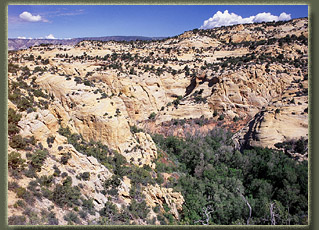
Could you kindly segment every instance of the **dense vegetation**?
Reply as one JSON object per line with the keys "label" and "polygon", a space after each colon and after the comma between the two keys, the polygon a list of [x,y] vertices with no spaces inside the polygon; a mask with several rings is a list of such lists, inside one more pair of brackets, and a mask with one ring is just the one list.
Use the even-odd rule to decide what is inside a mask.
{"label": "dense vegetation", "polygon": [[205,136],[200,135],[188,136],[185,140],[171,136],[166,138],[156,133],[153,138],[159,147],[166,152],[173,161],[175,166],[172,170],[178,172],[181,176],[177,183],[173,186],[176,190],[181,191],[185,199],[182,215],[181,223],[186,224],[280,224],[307,224],[308,211],[307,199],[308,195],[307,178],[307,161],[298,162],[281,152],[269,149],[255,148],[239,152],[232,147],[230,134],[220,129],[215,129]]}

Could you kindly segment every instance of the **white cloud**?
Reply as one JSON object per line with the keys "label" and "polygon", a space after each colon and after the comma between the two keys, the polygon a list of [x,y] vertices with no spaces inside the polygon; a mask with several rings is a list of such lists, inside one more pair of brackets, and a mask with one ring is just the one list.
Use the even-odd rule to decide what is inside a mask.
{"label": "white cloud", "polygon": [[18,16],[22,19],[26,21],[33,22],[38,22],[42,20],[42,17],[39,15],[33,15],[30,13],[26,11],[22,13]]}
{"label": "white cloud", "polygon": [[18,39],[26,39],[26,37],[18,37]]}
{"label": "white cloud", "polygon": [[275,16],[268,12],[269,13],[264,12],[262,13],[260,13],[255,16],[254,15],[253,22],[263,22],[278,21],[278,16]]}
{"label": "white cloud", "polygon": [[254,16],[243,18],[241,16],[234,13],[229,13],[226,9],[223,14],[220,10],[216,13],[212,17],[207,20],[205,20],[203,24],[200,28],[201,29],[208,29],[223,26],[228,26],[232,25],[250,23],[259,22],[280,21],[285,20],[289,20],[291,19],[291,15],[284,12],[279,15],[281,16],[276,16],[266,12],[260,13]]}
{"label": "white cloud", "polygon": [[291,14],[287,14],[284,12],[282,13],[281,13],[278,19],[280,21],[290,20],[291,18]]}
{"label": "white cloud", "polygon": [[54,35],[53,34],[50,34],[44,38],[48,39],[55,39]]}

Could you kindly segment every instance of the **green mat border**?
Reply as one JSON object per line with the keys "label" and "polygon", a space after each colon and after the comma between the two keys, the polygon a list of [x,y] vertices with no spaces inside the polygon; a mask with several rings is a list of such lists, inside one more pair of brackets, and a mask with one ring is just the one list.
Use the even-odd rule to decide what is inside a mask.
{"label": "green mat border", "polygon": [[[155,0],[147,1],[136,0],[126,1],[116,0],[100,1],[94,0],[90,1],[78,0],[57,0],[53,1],[35,0],[0,0],[1,30],[0,63],[0,74],[1,78],[0,91],[0,163],[0,183],[1,187],[0,192],[0,229],[90,229],[319,229],[319,217],[316,218],[314,214],[319,212],[318,196],[314,197],[319,191],[319,180],[314,176],[319,174],[319,168],[314,166],[319,165],[319,157],[315,155],[315,150],[318,150],[319,141],[315,141],[318,131],[318,126],[319,122],[314,119],[318,117],[318,107],[315,100],[318,99],[319,90],[315,90],[319,83],[315,76],[318,71],[318,65],[313,64],[318,57],[318,45],[314,43],[318,40],[318,15],[315,11],[319,2],[315,0],[308,1],[304,0],[298,1],[281,0],[279,1],[271,0],[265,1],[237,0],[214,1],[216,0],[201,0],[197,1],[193,0]],[[148,5],[152,4],[157,5],[241,5],[249,4],[254,5],[272,5],[285,4],[289,5],[298,4],[308,5],[309,17],[309,30],[310,34],[309,39],[310,42],[309,47],[309,102],[310,106],[309,109],[310,113],[309,120],[309,149],[310,153],[309,160],[309,226],[8,226],[7,223],[7,50],[7,28],[8,24],[7,17],[8,10],[7,6],[12,4],[23,5],[40,4],[65,5],[69,4],[90,5],[94,4],[117,5]]]}

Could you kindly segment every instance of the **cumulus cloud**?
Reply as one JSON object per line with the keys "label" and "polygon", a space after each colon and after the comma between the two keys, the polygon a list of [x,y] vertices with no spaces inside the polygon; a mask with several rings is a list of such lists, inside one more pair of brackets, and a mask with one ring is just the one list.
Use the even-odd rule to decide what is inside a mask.
{"label": "cumulus cloud", "polygon": [[22,36],[23,37],[18,37],[18,39],[26,39],[26,37]]}
{"label": "cumulus cloud", "polygon": [[280,21],[284,21],[292,19],[291,18],[291,14],[287,14],[284,12],[282,13],[281,13],[278,19]]}
{"label": "cumulus cloud", "polygon": [[44,38],[48,39],[55,39],[54,35],[53,34],[50,34]]}
{"label": "cumulus cloud", "polygon": [[26,21],[33,22],[38,22],[42,20],[42,17],[39,15],[33,15],[30,13],[26,11],[22,13],[18,16],[22,19]]}
{"label": "cumulus cloud", "polygon": [[291,19],[291,15],[284,12],[283,12],[278,16],[272,15],[272,14],[268,12],[268,13],[265,12],[257,14],[257,15],[244,18],[234,13],[229,13],[226,9],[223,14],[220,10],[216,13],[212,17],[207,20],[205,20],[203,24],[200,28],[201,29],[208,29],[223,26],[229,26],[239,24],[252,23],[257,22],[261,22],[280,21],[289,20]]}

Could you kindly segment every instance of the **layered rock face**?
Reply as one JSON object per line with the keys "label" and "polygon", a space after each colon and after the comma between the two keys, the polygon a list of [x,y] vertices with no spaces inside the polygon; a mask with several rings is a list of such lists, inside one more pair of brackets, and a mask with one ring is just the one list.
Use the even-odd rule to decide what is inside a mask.
{"label": "layered rock face", "polygon": [[[60,224],[68,224],[68,219],[63,217],[74,207],[61,205],[51,197],[58,193],[59,184],[68,184],[63,177],[56,176],[58,167],[61,174],[66,173],[72,180],[72,186],[77,186],[84,199],[91,199],[95,211],[90,210],[87,218],[83,218],[79,223],[88,224],[104,221],[97,210],[112,210],[117,209],[124,213],[126,209],[135,210],[131,205],[135,196],[144,201],[149,208],[169,206],[171,214],[177,219],[183,206],[184,199],[181,193],[169,188],[164,188],[161,183],[143,182],[139,192],[144,198],[138,197],[132,190],[137,183],[135,173],[147,180],[154,181],[158,176],[155,162],[158,157],[158,149],[151,137],[151,133],[165,133],[169,130],[178,135],[189,130],[206,131],[216,126],[231,128],[237,132],[233,138],[239,149],[244,146],[257,146],[275,148],[275,144],[301,138],[308,139],[308,19],[297,19],[283,23],[240,25],[210,30],[192,30],[178,36],[161,41],[143,42],[113,42],[83,41],[74,46],[53,45],[33,47],[27,50],[9,53],[9,96],[8,107],[20,114],[21,118],[16,124],[20,131],[9,135],[9,143],[16,134],[26,139],[33,138],[35,143],[26,149],[18,147],[18,143],[9,148],[9,152],[18,152],[27,163],[32,164],[32,158],[26,156],[40,149],[48,152],[47,157],[37,173],[37,178],[44,176],[55,175],[52,183],[44,189],[49,195],[41,200],[36,200],[36,207],[51,206]],[[9,182],[16,181],[20,187],[27,187],[32,179],[24,174],[19,177],[9,176]],[[15,203],[20,197],[10,190],[9,215],[20,210]],[[129,223],[147,224],[141,214],[131,214]],[[159,215],[151,210],[149,218]],[[43,186],[37,185],[36,189],[41,190]],[[110,201],[117,207],[109,206]],[[131,168],[123,173],[124,168]],[[95,146],[101,147],[98,151]]]}

